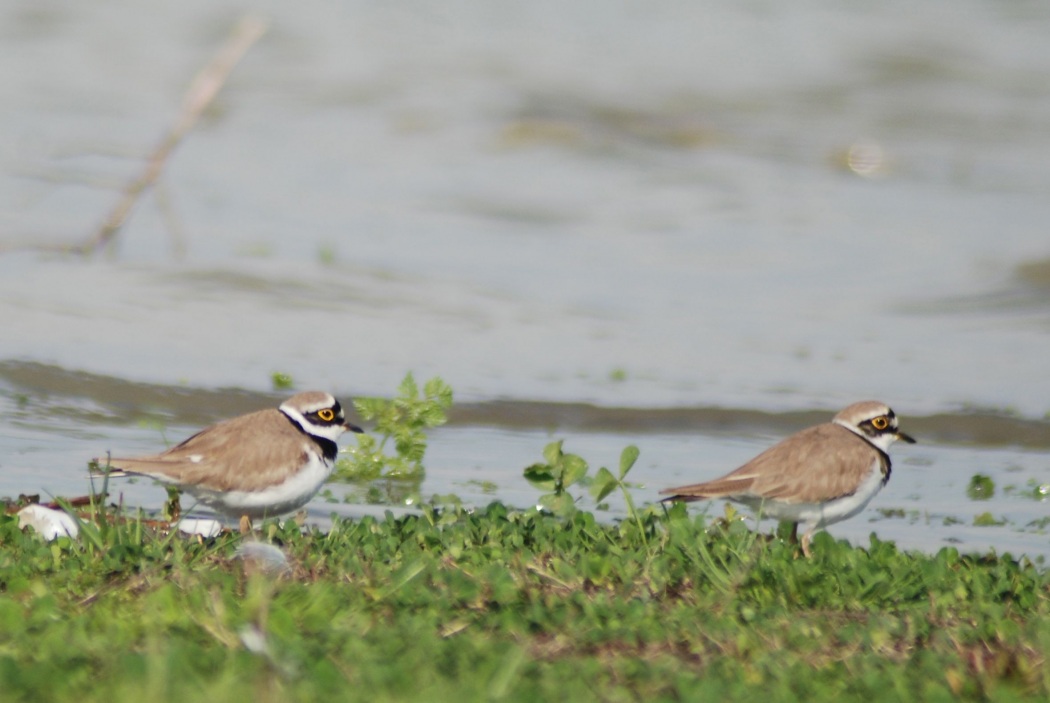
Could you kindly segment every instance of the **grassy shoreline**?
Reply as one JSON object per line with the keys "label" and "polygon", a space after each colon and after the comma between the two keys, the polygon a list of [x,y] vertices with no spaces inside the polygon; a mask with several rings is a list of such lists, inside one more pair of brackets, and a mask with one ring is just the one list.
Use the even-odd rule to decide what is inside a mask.
{"label": "grassy shoreline", "polygon": [[240,700],[249,695],[259,700],[703,700],[763,697],[767,700],[1047,700],[1050,680],[1045,661],[1050,645],[1050,574],[1006,557],[903,553],[872,535],[870,547],[861,550],[821,532],[814,541],[814,559],[797,558],[794,546],[753,534],[739,521],[713,528],[680,508],[611,526],[582,511],[565,520],[495,504],[479,511],[448,510],[380,520],[336,521],[327,533],[267,522],[257,537],[281,549],[288,563],[278,571],[237,555],[246,538],[230,533],[205,542],[155,532],[136,520],[116,526],[101,521],[95,538],[49,542],[19,530],[13,516],[0,516],[0,697],[4,700]]}

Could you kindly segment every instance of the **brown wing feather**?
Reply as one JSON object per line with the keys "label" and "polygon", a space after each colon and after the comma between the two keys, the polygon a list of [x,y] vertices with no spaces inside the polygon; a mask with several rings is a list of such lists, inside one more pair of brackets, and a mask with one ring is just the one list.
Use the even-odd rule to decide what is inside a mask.
{"label": "brown wing feather", "polygon": [[[200,486],[214,490],[257,490],[279,483],[303,460],[304,448],[311,440],[301,432],[277,409],[268,409],[220,422],[201,431],[161,454],[131,458],[113,458],[108,461],[111,466],[126,472],[144,475],[186,486]],[[200,462],[191,461],[192,456],[200,456]],[[231,441],[237,444],[236,450],[230,448]]]}
{"label": "brown wing feather", "polygon": [[877,455],[877,449],[839,424],[826,423],[802,431],[785,439],[727,475],[711,481],[660,491],[672,496],[666,500],[687,501],[744,496],[774,499],[790,503],[813,503],[825,501],[852,493]]}

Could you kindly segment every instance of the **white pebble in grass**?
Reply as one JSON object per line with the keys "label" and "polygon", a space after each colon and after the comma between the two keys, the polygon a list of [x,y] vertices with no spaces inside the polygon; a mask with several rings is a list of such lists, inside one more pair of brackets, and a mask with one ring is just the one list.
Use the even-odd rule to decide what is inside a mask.
{"label": "white pebble in grass", "polygon": [[284,552],[274,545],[257,542],[245,542],[237,548],[235,556],[246,562],[252,563],[267,573],[275,574],[284,572],[291,568],[289,561]]}
{"label": "white pebble in grass", "polygon": [[73,518],[63,511],[53,509],[37,504],[31,504],[18,511],[19,526],[22,530],[30,526],[47,541],[51,541],[61,536],[68,536],[75,539],[78,535],[79,529],[77,523]]}
{"label": "white pebble in grass", "polygon": [[223,527],[222,523],[218,520],[206,518],[183,518],[178,521],[177,526],[180,531],[189,535],[198,535],[205,538],[210,538],[218,536],[222,531]]}

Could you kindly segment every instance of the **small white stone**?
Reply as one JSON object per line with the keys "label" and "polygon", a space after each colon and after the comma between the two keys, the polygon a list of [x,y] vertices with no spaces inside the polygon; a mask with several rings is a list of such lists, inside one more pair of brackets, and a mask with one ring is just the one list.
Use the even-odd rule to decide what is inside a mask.
{"label": "small white stone", "polygon": [[51,541],[60,536],[68,536],[75,539],[78,535],[79,531],[76,521],[64,511],[55,510],[38,504],[31,504],[18,511],[19,527],[24,530],[29,525],[47,541]]}
{"label": "small white stone", "polygon": [[221,522],[215,519],[201,518],[183,518],[178,521],[177,526],[180,531],[186,534],[193,535],[199,535],[206,538],[215,537],[222,533],[223,526]]}
{"label": "small white stone", "polygon": [[249,541],[240,545],[235,552],[235,556],[244,561],[253,563],[267,573],[274,574],[279,574],[291,568],[287,557],[282,550],[271,544]]}
{"label": "small white stone", "polygon": [[242,643],[248,651],[258,655],[269,657],[270,653],[267,636],[258,626],[252,624],[244,627],[238,632]]}

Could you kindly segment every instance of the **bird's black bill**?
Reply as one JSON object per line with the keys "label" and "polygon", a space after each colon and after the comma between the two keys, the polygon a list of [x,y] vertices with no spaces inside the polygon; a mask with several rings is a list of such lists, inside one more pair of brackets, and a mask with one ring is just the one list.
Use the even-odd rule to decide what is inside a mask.
{"label": "bird's black bill", "polygon": [[897,431],[896,435],[898,439],[906,442],[907,443],[916,443],[917,441],[912,437],[900,431]]}
{"label": "bird's black bill", "polygon": [[356,433],[362,433],[365,431],[359,427],[348,422],[344,422],[343,427],[348,431]]}

